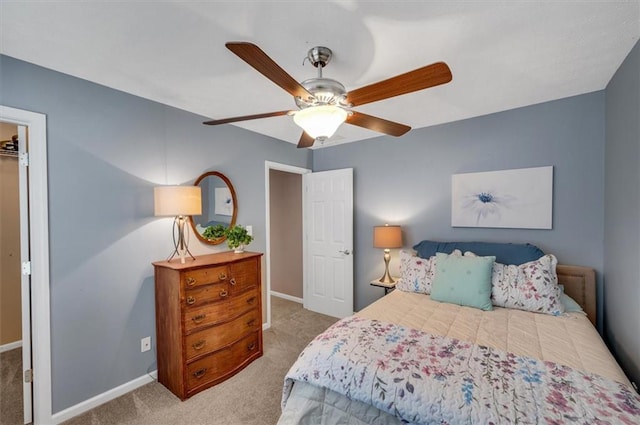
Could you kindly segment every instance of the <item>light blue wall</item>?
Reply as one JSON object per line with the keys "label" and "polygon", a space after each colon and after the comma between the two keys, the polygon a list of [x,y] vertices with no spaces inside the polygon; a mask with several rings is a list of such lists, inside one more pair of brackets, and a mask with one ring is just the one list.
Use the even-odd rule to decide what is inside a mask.
{"label": "light blue wall", "polygon": [[[359,310],[382,295],[382,290],[370,286],[369,281],[383,274],[382,250],[372,248],[373,226],[387,223],[403,225],[404,247],[410,247],[422,239],[527,242],[535,244],[546,252],[555,254],[561,263],[591,266],[596,269],[600,278],[598,288],[602,294],[604,195],[604,91],[584,95],[433,127],[415,130],[400,138],[383,137],[314,151],[314,171],[354,167],[355,308]],[[456,173],[473,172],[543,166],[554,165],[553,230],[451,228],[451,176]],[[392,269],[397,271],[399,262],[397,250],[392,250]]]}
{"label": "light blue wall", "polygon": [[[53,383],[54,413],[155,370],[155,353],[139,353],[140,337],[155,335],[152,262],[169,255],[171,220],[152,217],[152,187],[158,184],[190,183],[205,170],[218,170],[229,176],[239,197],[238,223],[253,225],[256,238],[250,248],[264,252],[264,160],[268,160],[312,168],[316,171],[354,167],[355,308],[360,309],[381,296],[382,290],[367,283],[383,273],[382,251],[372,248],[372,226],[387,222],[403,225],[406,248],[423,239],[531,242],[556,255],[562,263],[593,266],[599,273],[599,299],[603,289],[605,214],[605,95],[604,91],[415,131],[399,139],[386,137],[314,151],[298,150],[295,146],[231,126],[203,127],[201,117],[0,55],[0,104],[45,113],[48,121]],[[554,165],[554,229],[550,230],[486,229],[450,228],[450,178],[455,173],[529,167]],[[636,277],[635,281],[615,279],[607,273],[607,297],[623,299],[625,311],[616,316],[609,311],[607,328],[627,365],[638,368],[638,338],[624,322],[629,316],[638,323],[637,300],[625,298],[637,291],[638,264],[625,255],[626,271]],[[638,181],[637,146],[625,147],[629,134],[637,142],[638,111],[618,124],[607,113],[607,139],[620,139],[607,153],[607,186],[624,184],[630,176]],[[607,108],[624,110],[638,98],[624,92],[637,69],[637,45],[629,67],[607,90]],[[193,237],[190,244],[195,254],[224,249],[203,246]],[[619,163],[614,154],[630,164],[618,172],[612,171]],[[626,219],[629,226],[638,215],[637,203]],[[624,212],[623,206],[607,210],[607,217]],[[397,251],[393,251],[392,270],[398,270]],[[631,253],[638,253],[638,240],[631,239]],[[625,199],[622,191],[612,199],[622,205]],[[606,234],[609,242],[616,240],[609,224]],[[607,255],[607,268],[618,266]],[[606,306],[615,311],[618,302]]]}
{"label": "light blue wall", "polygon": [[640,43],[637,43],[606,88],[606,107],[605,196],[604,248],[605,283],[604,288],[605,316],[605,331],[609,344],[631,379],[640,384],[640,224]]}
{"label": "light blue wall", "polygon": [[[203,172],[216,169],[229,177],[238,195],[238,223],[253,225],[256,238],[249,248],[265,252],[264,160],[270,160],[310,168],[311,152],[286,143],[231,126],[211,127],[200,124],[205,118],[0,55],[0,104],[47,114],[49,198],[53,412],[57,412],[139,377],[156,368],[154,351],[140,354],[140,338],[151,335],[155,338],[154,285],[152,261],[163,260],[171,253],[171,218],[153,218],[153,186],[160,184],[192,183]],[[194,254],[226,249],[202,245],[192,236],[191,247]]]}

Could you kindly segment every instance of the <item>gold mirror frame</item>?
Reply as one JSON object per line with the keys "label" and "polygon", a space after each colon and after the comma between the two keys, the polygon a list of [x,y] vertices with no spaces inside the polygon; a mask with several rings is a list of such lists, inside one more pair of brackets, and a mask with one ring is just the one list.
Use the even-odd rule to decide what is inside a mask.
{"label": "gold mirror frame", "polygon": [[[229,188],[233,204],[233,212],[230,223],[228,225],[229,228],[234,226],[237,218],[237,210],[238,210],[236,193],[233,186],[228,178],[223,174],[216,171],[211,171],[205,173],[198,177],[194,183],[194,186],[199,186],[204,179],[208,177],[218,177],[223,180],[227,187]],[[197,228],[194,220],[192,216],[189,216],[189,221],[192,229],[197,238],[204,243],[212,245],[217,245],[223,243],[226,239],[226,235],[216,239],[210,239],[204,238]],[[202,196],[204,202],[205,197],[204,192]],[[203,209],[203,215],[205,212],[204,207]]]}

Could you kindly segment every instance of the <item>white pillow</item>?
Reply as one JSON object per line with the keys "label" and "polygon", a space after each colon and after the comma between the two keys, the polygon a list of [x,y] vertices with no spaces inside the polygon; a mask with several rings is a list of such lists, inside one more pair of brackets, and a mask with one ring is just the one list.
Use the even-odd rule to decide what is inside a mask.
{"label": "white pillow", "polygon": [[[557,259],[553,254],[547,254],[537,260],[519,265],[506,265],[494,262],[492,277],[492,303],[497,306],[554,315],[559,315],[565,312],[565,308],[561,301],[562,292],[558,284],[556,271]],[[470,252],[465,252],[464,256],[476,256]]]}
{"label": "white pillow", "polygon": [[582,308],[574,299],[567,295],[564,291],[564,285],[560,284],[559,286],[561,291],[561,295],[560,300],[564,308],[566,313],[573,312],[578,312],[587,315]]}

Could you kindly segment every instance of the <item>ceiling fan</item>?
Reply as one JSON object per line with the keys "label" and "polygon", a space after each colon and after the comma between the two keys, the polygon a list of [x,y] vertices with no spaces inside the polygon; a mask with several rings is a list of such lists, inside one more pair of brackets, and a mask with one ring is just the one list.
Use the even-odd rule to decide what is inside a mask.
{"label": "ceiling fan", "polygon": [[310,49],[306,58],[318,69],[317,78],[312,78],[299,83],[295,80],[256,45],[248,42],[229,42],[224,45],[231,51],[270,80],[293,96],[298,110],[288,110],[206,121],[205,125],[217,125],[248,120],[287,115],[293,115],[294,122],[304,130],[298,144],[298,148],[311,147],[316,140],[323,141],[331,137],[343,122],[393,136],[400,136],[411,130],[409,126],[352,110],[353,107],[421,90],[450,82],[453,78],[449,67],[443,62],[437,62],[394,77],[347,92],[345,88],[339,81],[322,77],[322,70],[330,61],[332,53],[329,48],[320,46]]}

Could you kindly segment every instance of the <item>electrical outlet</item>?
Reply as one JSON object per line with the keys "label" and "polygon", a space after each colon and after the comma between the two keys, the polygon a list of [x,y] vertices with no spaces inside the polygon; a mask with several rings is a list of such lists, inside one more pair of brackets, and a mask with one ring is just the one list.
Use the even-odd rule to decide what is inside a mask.
{"label": "electrical outlet", "polygon": [[151,338],[150,336],[141,339],[141,352],[145,352],[150,350],[151,348]]}
{"label": "electrical outlet", "polygon": [[253,236],[253,229],[251,225],[247,225],[246,227],[245,225],[245,229],[246,229],[249,236]]}

